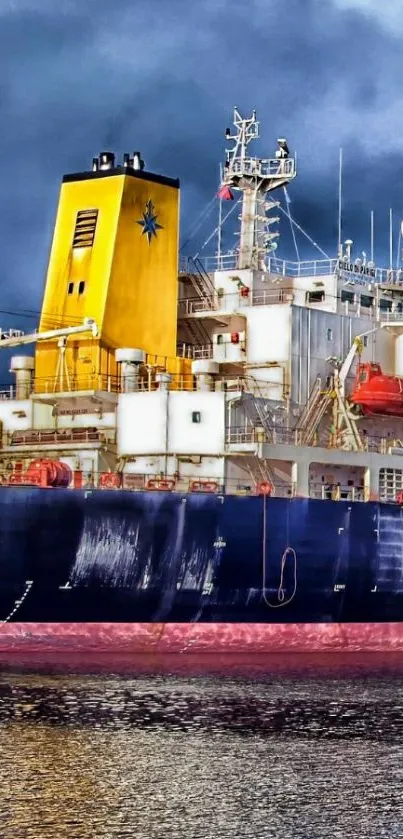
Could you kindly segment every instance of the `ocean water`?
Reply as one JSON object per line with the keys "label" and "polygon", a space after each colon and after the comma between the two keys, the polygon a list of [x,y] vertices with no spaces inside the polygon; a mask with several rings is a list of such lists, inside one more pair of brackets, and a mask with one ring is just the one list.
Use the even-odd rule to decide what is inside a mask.
{"label": "ocean water", "polygon": [[403,838],[403,662],[344,662],[336,669],[332,660],[319,667],[317,662],[255,661],[250,662],[186,661],[171,661],[34,662],[0,662],[0,839],[213,839],[376,839]]}

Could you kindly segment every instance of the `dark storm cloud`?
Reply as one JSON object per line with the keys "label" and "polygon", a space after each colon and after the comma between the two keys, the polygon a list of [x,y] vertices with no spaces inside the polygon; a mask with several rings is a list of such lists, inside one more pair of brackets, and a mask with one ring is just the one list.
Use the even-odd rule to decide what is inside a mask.
{"label": "dark storm cloud", "polygon": [[137,0],[4,0],[0,9],[0,97],[1,123],[0,192],[2,267],[2,308],[39,307],[61,174],[87,167],[95,153],[106,147],[119,152],[141,148],[149,168],[182,178],[182,225],[185,234],[199,211],[215,193],[224,144],[223,134],[235,104],[247,112],[256,107],[261,123],[260,153],[272,154],[277,136],[285,135],[298,152],[299,176],[290,189],[294,217],[330,253],[334,253],[337,233],[337,177],[339,145],[343,145],[345,165],[345,234],[357,240],[361,249],[367,246],[370,210],[374,207],[380,220],[378,243],[387,242],[387,209],[392,205],[398,218],[403,212],[401,195],[403,127],[400,87],[401,46],[370,1],[324,0],[249,0],[248,4],[224,0],[173,0],[144,3]]}

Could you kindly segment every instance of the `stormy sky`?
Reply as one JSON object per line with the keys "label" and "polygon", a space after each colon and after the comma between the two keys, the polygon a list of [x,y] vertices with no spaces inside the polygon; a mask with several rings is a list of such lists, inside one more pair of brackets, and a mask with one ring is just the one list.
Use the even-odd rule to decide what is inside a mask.
{"label": "stormy sky", "polygon": [[[1,310],[13,312],[40,307],[61,174],[89,168],[93,155],[105,149],[119,153],[140,148],[149,169],[180,178],[182,187],[182,240],[186,239],[199,212],[215,194],[218,184],[218,166],[223,157],[225,128],[230,123],[234,104],[247,113],[256,108],[262,125],[258,153],[271,156],[277,136],[285,136],[298,155],[298,177],[289,189],[293,216],[328,254],[335,254],[337,239],[338,148],[343,147],[344,169],[343,237],[355,239],[358,249],[369,251],[370,211],[374,208],[377,263],[388,263],[388,213],[393,207],[396,235],[403,208],[402,12],[395,0],[197,0],[2,0],[0,5],[0,97],[1,119],[0,189],[1,233]],[[296,258],[286,220],[282,221],[279,255]],[[214,214],[186,250],[197,250],[216,222]],[[316,253],[300,238],[301,253],[308,259]],[[17,316],[3,314],[1,325],[16,325]],[[27,329],[36,322],[19,319],[19,325]]]}

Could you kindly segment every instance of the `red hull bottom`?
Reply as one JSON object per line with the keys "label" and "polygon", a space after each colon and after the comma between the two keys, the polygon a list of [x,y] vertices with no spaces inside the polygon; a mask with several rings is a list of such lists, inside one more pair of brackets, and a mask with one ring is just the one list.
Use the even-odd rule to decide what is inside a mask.
{"label": "red hull bottom", "polygon": [[195,623],[191,624],[101,623],[71,624],[21,623],[5,623],[0,628],[0,653],[58,653],[105,653],[126,654],[153,653],[157,654],[188,653],[240,654],[247,653],[267,654],[273,653],[374,652],[403,652],[403,623],[345,623],[291,624]]}

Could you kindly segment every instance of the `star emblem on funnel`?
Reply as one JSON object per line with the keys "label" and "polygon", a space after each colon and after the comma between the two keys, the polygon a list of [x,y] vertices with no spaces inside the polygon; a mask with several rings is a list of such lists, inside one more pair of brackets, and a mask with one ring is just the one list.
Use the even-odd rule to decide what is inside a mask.
{"label": "star emblem on funnel", "polygon": [[143,228],[142,235],[146,235],[149,243],[153,237],[157,237],[157,230],[163,228],[157,221],[157,216],[152,200],[147,200],[145,211],[142,215],[142,219],[136,222]]}

